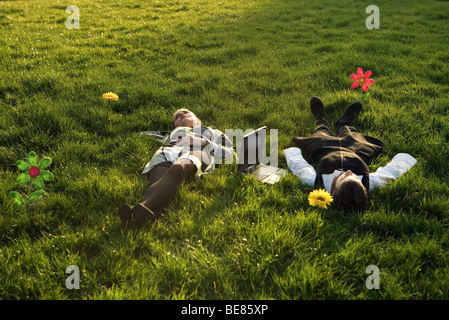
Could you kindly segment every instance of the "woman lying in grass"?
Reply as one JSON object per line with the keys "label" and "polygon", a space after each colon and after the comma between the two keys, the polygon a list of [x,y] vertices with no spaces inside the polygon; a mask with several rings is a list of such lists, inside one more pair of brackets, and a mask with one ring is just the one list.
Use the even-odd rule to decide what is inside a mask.
{"label": "woman lying in grass", "polygon": [[232,143],[227,136],[219,130],[202,126],[200,121],[194,113],[186,109],[180,109],[174,112],[173,121],[174,130],[170,133],[162,147],[158,149],[150,161],[143,170],[142,175],[148,179],[149,185],[141,201],[132,207],[125,203],[119,210],[118,214],[123,222],[135,221],[141,227],[149,221],[154,222],[163,215],[170,201],[177,191],[180,185],[186,178],[212,171],[216,163],[221,163],[234,155]]}
{"label": "woman lying in grass", "polygon": [[[398,153],[390,163],[383,167],[378,168],[376,172],[370,173],[368,165],[379,155],[383,148],[383,144],[380,140],[358,133],[352,124],[355,115],[359,113],[362,107],[361,102],[356,102],[348,106],[343,116],[334,123],[337,129],[338,137],[333,136],[331,128],[325,117],[324,105],[319,98],[313,97],[310,104],[312,113],[317,121],[317,128],[315,133],[309,138],[296,137],[292,139],[299,147],[287,148],[284,152],[288,167],[308,186],[323,186],[333,197],[336,204],[346,209],[365,210],[367,201],[367,190],[372,190],[390,181],[398,178],[416,164],[417,160],[407,153]],[[306,162],[302,155],[302,151],[309,156],[316,164],[316,169]]]}

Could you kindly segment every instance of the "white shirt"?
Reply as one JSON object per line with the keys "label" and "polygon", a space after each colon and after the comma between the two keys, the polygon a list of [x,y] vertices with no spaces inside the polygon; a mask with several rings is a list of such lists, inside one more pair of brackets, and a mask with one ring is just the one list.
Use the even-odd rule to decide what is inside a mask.
{"label": "white shirt", "polygon": [[[326,191],[331,192],[331,189],[332,183],[335,177],[337,177],[345,171],[337,170],[336,170],[331,174],[322,174],[323,181],[324,185]],[[357,177],[361,182],[363,178],[363,176],[361,175],[357,175]]]}
{"label": "white shirt", "polygon": [[[416,164],[418,160],[406,153],[399,153],[384,167],[380,167],[373,173],[369,173],[369,191],[370,191],[398,178]],[[295,147],[284,149],[284,156],[285,154],[287,164],[290,169],[302,182],[308,186],[313,187],[316,179],[316,172],[313,166],[311,165],[303,158],[301,149]],[[325,190],[331,193],[331,187],[333,179],[336,175],[338,176],[342,171],[335,170],[332,174],[322,174]],[[362,175],[357,177],[362,180]]]}

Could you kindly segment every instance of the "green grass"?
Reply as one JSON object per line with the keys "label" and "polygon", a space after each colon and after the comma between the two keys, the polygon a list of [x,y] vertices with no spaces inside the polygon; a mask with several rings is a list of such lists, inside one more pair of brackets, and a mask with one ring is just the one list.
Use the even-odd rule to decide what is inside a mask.
{"label": "green grass", "polygon": [[[367,30],[365,9],[372,2],[334,1],[210,1],[206,0],[98,1],[73,1],[80,9],[80,31],[65,28],[67,1],[0,1],[0,267],[0,299],[449,299],[449,199],[449,90],[447,38],[449,34],[449,1],[379,1],[381,30]],[[399,180],[372,193],[368,210],[362,214],[346,213],[332,208],[324,211],[308,206],[307,195],[312,190],[301,185],[292,173],[276,185],[266,185],[236,173],[236,165],[226,165],[198,181],[184,182],[163,220],[142,230],[122,226],[116,212],[123,202],[135,203],[142,197],[146,184],[139,174],[158,146],[157,142],[137,134],[140,130],[169,130],[172,113],[181,106],[193,110],[206,124],[222,129],[267,127],[279,130],[280,166],[285,166],[282,149],[292,146],[292,136],[307,136],[314,131],[314,121],[308,106],[311,96],[321,96],[330,121],[337,119],[348,104],[361,97],[361,90],[352,90],[349,75],[359,67],[372,71],[376,83],[356,123],[361,132],[380,138],[387,146],[371,168],[386,165],[397,152],[407,152],[418,158],[418,164]],[[15,163],[31,151],[54,160],[49,168],[56,180],[45,184],[46,195],[22,209],[8,195],[10,191],[26,192],[27,188],[15,181],[19,173]],[[66,266],[77,265],[81,271],[79,291],[65,289]],[[377,265],[381,273],[379,291],[365,288],[366,266]],[[120,100],[108,104],[100,96],[109,90],[119,94]]]}

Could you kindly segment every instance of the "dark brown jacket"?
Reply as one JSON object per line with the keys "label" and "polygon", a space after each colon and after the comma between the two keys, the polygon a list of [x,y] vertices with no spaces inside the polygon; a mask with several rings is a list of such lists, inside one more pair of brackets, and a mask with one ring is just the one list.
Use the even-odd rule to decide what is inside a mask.
{"label": "dark brown jacket", "polygon": [[363,176],[362,183],[369,191],[369,175],[370,171],[368,166],[380,153],[385,145],[379,140],[350,130],[349,126],[344,126],[340,129],[337,137],[328,135],[321,132],[314,133],[311,137],[305,138],[295,137],[293,140],[306,156],[310,157],[312,161],[316,163],[316,175],[315,186],[323,186],[322,174],[332,174],[336,170],[346,171],[351,170],[354,174]]}

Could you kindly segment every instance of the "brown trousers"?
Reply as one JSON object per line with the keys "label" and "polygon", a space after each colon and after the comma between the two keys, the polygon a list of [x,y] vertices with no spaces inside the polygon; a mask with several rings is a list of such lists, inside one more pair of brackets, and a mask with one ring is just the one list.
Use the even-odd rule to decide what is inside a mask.
{"label": "brown trousers", "polygon": [[194,176],[198,169],[190,160],[186,159],[183,161],[177,161],[173,163],[169,162],[164,162],[157,165],[150,170],[145,176],[149,183],[142,200],[139,202],[142,204],[153,212],[158,217],[162,216],[169,204],[169,202],[175,195],[182,182],[187,179]]}

